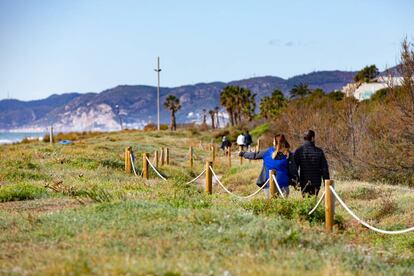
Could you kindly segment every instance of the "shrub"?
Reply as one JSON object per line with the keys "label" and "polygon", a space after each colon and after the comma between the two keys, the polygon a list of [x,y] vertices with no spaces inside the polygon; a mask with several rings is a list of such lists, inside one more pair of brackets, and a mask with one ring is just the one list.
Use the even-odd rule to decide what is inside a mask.
{"label": "shrub", "polygon": [[[71,140],[73,141],[78,140],[95,137],[103,134],[103,132],[93,131],[84,131],[82,132],[60,132],[54,135],[54,142],[58,142],[64,140]],[[50,136],[49,134],[45,134],[43,138],[43,142],[50,142]]]}
{"label": "shrub", "polygon": [[[143,129],[145,131],[156,131],[157,129],[157,125],[153,123],[148,123],[150,124],[145,125]],[[160,130],[168,130],[168,125],[166,124],[160,124]]]}
{"label": "shrub", "polygon": [[316,210],[310,215],[307,214],[314,206],[316,202],[315,198],[295,199],[279,199],[271,199],[267,200],[259,199],[255,199],[248,202],[243,203],[242,206],[244,209],[252,211],[256,214],[277,215],[289,219],[296,219],[307,220],[311,222],[323,222],[325,219],[324,209],[320,207]]}
{"label": "shrub", "polygon": [[22,183],[19,184],[3,186],[0,186],[0,202],[28,200],[44,197],[47,195],[47,190],[43,187],[39,187],[34,185]]}
{"label": "shrub", "polygon": [[251,135],[257,138],[261,136],[269,131],[269,124],[267,123],[265,123],[258,126],[250,132]]}

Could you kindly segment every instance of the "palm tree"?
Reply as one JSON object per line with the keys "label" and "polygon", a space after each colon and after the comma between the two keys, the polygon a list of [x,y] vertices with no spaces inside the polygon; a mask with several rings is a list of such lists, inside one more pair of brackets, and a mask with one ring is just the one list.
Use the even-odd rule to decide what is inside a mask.
{"label": "palm tree", "polygon": [[253,118],[256,106],[255,97],[257,95],[250,93],[252,92],[248,89],[237,86],[226,86],[220,95],[220,102],[225,108],[229,115],[231,125],[233,126],[241,123],[242,119],[248,119],[249,121]]}
{"label": "palm tree", "polygon": [[248,119],[250,122],[253,119],[256,107],[256,103],[255,98],[256,94],[252,94],[250,89],[242,89],[241,94],[241,101],[240,105],[241,111],[244,117]]}
{"label": "palm tree", "polygon": [[164,103],[164,106],[168,109],[169,109],[171,113],[170,122],[170,130],[175,131],[176,129],[176,118],[175,114],[181,107],[179,99],[175,96],[173,95],[169,95]]}
{"label": "palm tree", "polygon": [[219,128],[219,111],[220,109],[217,105],[214,109],[216,118],[216,128]]}
{"label": "palm tree", "polygon": [[211,125],[213,130],[215,127],[215,120],[214,122],[215,116],[215,111],[213,110],[209,110],[209,113],[211,117]]}
{"label": "palm tree", "polygon": [[295,85],[290,91],[290,98],[302,98],[312,93],[311,92],[311,91],[307,84],[303,83],[302,83]]}
{"label": "palm tree", "polygon": [[267,96],[263,97],[260,103],[260,113],[263,118],[268,119],[276,118],[280,113],[286,105],[286,100],[282,91],[276,89],[276,90],[273,91],[271,97]]}
{"label": "palm tree", "polygon": [[230,122],[230,123],[233,127],[235,124],[234,116],[235,102],[234,96],[235,94],[235,90],[233,86],[226,86],[220,94],[220,101],[221,105],[225,108],[229,116]]}

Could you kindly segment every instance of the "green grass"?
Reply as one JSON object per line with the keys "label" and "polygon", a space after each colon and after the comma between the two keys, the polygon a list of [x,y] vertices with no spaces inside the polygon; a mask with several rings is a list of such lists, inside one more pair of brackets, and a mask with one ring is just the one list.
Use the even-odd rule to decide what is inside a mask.
{"label": "green grass", "polygon": [[[1,146],[0,185],[0,274],[32,274],[41,275],[70,274],[79,275],[84,274],[185,275],[189,274],[266,275],[344,275],[412,275],[414,271],[414,234],[388,236],[374,233],[360,226],[340,207],[336,207],[336,224],[333,235],[324,233],[324,211],[322,205],[310,217],[307,212],[316,204],[315,199],[302,199],[300,193],[292,190],[289,199],[265,199],[261,193],[251,200],[238,200],[225,193],[215,184],[212,196],[204,193],[203,180],[188,185],[184,183],[196,176],[204,167],[208,154],[199,147],[200,141],[207,142],[211,139],[209,132],[200,132],[193,136],[190,130],[175,132],[139,132],[129,131],[96,135],[77,141],[71,146],[51,145],[39,142]],[[411,189],[383,184],[338,181],[335,185],[338,192],[356,213],[378,227],[388,229],[398,229],[413,225],[414,194]],[[136,165],[140,170],[143,152],[150,152],[152,161],[153,151],[163,146],[171,146],[171,165],[159,168],[162,173],[169,177],[168,181],[161,181],[152,171],[148,182],[124,172],[123,157],[124,148],[131,145],[136,155]],[[233,159],[233,167],[229,170],[225,157],[219,156],[214,168],[226,186],[237,194],[246,195],[256,190],[255,181],[261,167],[261,162],[246,162],[240,167],[237,159]],[[188,168],[187,155],[189,145],[193,146],[198,156],[192,171]]]}
{"label": "green grass", "polygon": [[45,188],[36,186],[31,184],[23,183],[19,183],[14,185],[0,186],[0,202],[14,201],[29,200],[41,198],[47,196],[48,194]]}
{"label": "green grass", "polygon": [[257,138],[268,132],[269,128],[270,127],[268,123],[264,123],[264,124],[258,126],[254,129],[251,131],[251,135],[256,138]]}

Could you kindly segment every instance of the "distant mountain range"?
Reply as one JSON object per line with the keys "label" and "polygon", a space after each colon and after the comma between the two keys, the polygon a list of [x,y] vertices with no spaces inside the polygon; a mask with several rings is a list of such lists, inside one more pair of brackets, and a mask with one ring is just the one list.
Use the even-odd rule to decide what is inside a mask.
{"label": "distant mountain range", "polygon": [[[11,99],[0,100],[0,130],[42,131],[52,124],[58,131],[109,130],[120,129],[119,120],[114,106],[119,105],[121,118],[128,128],[141,128],[149,122],[156,122],[156,87],[140,85],[120,85],[97,93],[67,93],[59,95],[53,95],[45,99],[32,101],[23,101]],[[201,83],[170,88],[161,87],[161,123],[168,123],[169,117],[168,111],[164,109],[163,104],[166,97],[171,94],[179,97],[182,108],[177,114],[178,123],[200,121],[203,108],[209,110],[219,105],[219,94],[226,85],[238,85],[252,90],[258,102],[263,97],[270,94],[275,89],[281,89],[287,96],[289,91],[295,84],[306,83],[312,88],[321,88],[325,91],[331,91],[341,88],[352,80],[356,72],[340,71],[320,71],[296,76],[288,79],[273,76],[257,77],[225,83],[223,82]]]}

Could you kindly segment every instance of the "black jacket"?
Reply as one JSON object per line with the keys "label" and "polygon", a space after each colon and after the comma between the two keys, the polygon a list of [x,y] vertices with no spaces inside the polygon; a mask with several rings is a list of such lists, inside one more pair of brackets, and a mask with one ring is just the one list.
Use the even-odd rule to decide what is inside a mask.
{"label": "black jacket", "polygon": [[231,147],[231,142],[229,140],[225,140],[224,142],[223,140],[220,148],[224,150],[225,148],[230,147]]}
{"label": "black jacket", "polygon": [[247,146],[251,145],[253,141],[252,142],[252,138],[250,134],[246,134],[244,135],[245,139],[245,145],[247,145]]}
{"label": "black jacket", "polygon": [[[289,182],[291,185],[295,185],[294,181],[297,181],[298,177],[298,170],[294,160],[294,155],[290,152],[288,159],[288,163],[289,165],[288,170],[289,178]],[[246,159],[256,160],[261,159],[263,159],[264,154],[270,149],[267,149],[262,151],[256,152],[240,152],[240,156]],[[261,187],[267,180],[266,177],[266,169],[263,162],[261,171],[257,179],[256,184]],[[276,158],[280,158],[284,156],[282,155],[277,154]]]}
{"label": "black jacket", "polygon": [[305,141],[305,143],[295,151],[294,156],[295,162],[299,169],[299,175],[300,183],[302,188],[307,185],[309,180],[313,186],[317,187],[321,187],[321,178],[326,179],[330,179],[328,164],[324,154],[323,150],[315,146],[315,144],[309,141]]}

